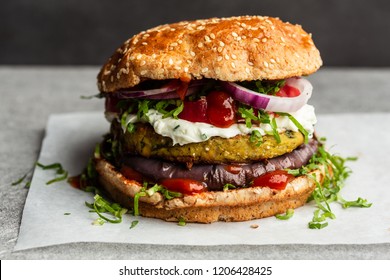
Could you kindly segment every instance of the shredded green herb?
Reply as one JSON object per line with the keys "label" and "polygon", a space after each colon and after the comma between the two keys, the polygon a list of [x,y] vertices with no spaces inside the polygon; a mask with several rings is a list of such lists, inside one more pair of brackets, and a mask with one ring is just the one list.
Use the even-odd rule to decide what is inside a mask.
{"label": "shredded green herb", "polygon": [[135,221],[132,221],[130,226],[129,229],[133,229],[139,222],[138,220],[133,220]]}
{"label": "shredded green herb", "polygon": [[291,114],[282,112],[278,112],[277,114],[281,116],[287,116],[290,120],[290,121],[294,123],[294,124],[298,129],[304,136],[304,140],[306,144],[308,143],[309,135],[307,131],[299,122],[299,121],[294,118]]}
{"label": "shredded green herb", "polygon": [[262,144],[263,140],[261,133],[257,130],[253,130],[251,133],[249,140],[250,142],[255,144],[255,145],[259,147]]}
{"label": "shredded green herb", "polygon": [[84,96],[85,95],[80,96],[80,99],[85,99],[89,100],[95,98],[103,98],[104,96],[104,94],[103,93],[99,93],[94,95]]}
{"label": "shredded green herb", "polygon": [[181,216],[178,222],[178,225],[181,226],[185,226],[186,224],[186,222],[184,218],[182,217]]}
{"label": "shredded green herb", "polygon": [[32,168],[21,177],[15,181],[11,183],[11,186],[16,186],[21,184],[24,183],[24,188],[29,188],[31,183],[31,177],[33,168]]}
{"label": "shredded green herb", "polygon": [[276,214],[275,217],[281,220],[286,220],[290,219],[293,215],[294,213],[294,209],[288,209],[285,214]]}
{"label": "shredded green herb", "polygon": [[228,183],[223,186],[223,191],[228,191],[229,189],[233,189],[237,188],[235,185]]}
{"label": "shredded green herb", "polygon": [[51,180],[45,183],[48,185],[59,181],[66,180],[68,176],[68,172],[67,171],[63,169],[62,165],[59,163],[55,163],[47,165],[44,165],[38,162],[35,164],[40,167],[44,170],[49,170],[53,169],[55,170],[57,175],[60,175]]}
{"label": "shredded green herb", "polygon": [[11,185],[14,186],[21,184],[27,176],[29,174],[27,173],[24,175],[16,181],[12,182]]}
{"label": "shredded green herb", "polygon": [[278,92],[279,92],[281,88],[285,85],[285,80],[277,80],[273,81],[263,80],[258,80],[254,81],[248,81],[242,82],[239,84],[253,91],[263,94],[274,95]]}
{"label": "shredded green herb", "polygon": [[276,118],[272,118],[272,120],[270,124],[271,126],[274,137],[278,144],[281,143],[280,135],[279,134],[277,130]]}
{"label": "shredded green herb", "polygon": [[[311,159],[307,165],[299,169],[289,170],[289,173],[295,176],[305,175],[309,175],[314,182],[316,186],[308,201],[314,200],[317,208],[314,212],[313,218],[308,225],[310,229],[320,229],[326,227],[328,224],[327,219],[334,219],[335,215],[332,211],[330,205],[331,202],[336,202],[342,205],[343,208],[354,207],[370,207],[373,203],[368,203],[366,199],[359,198],[354,201],[347,201],[343,199],[340,193],[345,184],[345,180],[349,177],[352,171],[346,165],[346,161],[356,160],[356,157],[343,158],[337,155],[333,155],[326,151],[322,145],[318,149],[318,151]],[[312,171],[319,168],[323,168],[326,175],[321,184],[314,174],[308,174]]]}
{"label": "shredded green herb", "polygon": [[[94,197],[94,202],[92,203],[85,202],[86,206],[92,209],[92,212],[96,212],[100,218],[104,220],[105,221],[112,223],[118,223],[122,222],[122,217],[126,212],[127,214],[128,209],[124,208],[123,208],[117,203],[111,203],[102,197],[98,194],[97,193]],[[104,213],[108,213],[113,217],[108,217],[102,214]]]}

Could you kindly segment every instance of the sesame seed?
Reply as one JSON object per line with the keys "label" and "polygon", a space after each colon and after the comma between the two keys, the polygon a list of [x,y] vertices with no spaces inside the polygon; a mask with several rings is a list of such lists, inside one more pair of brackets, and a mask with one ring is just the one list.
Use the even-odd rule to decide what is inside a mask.
{"label": "sesame seed", "polygon": [[269,66],[268,62],[264,61],[263,63],[266,68],[270,67]]}
{"label": "sesame seed", "polygon": [[235,39],[238,41],[242,40],[241,39],[241,37],[239,36]]}
{"label": "sesame seed", "polygon": [[182,44],[183,41],[180,39],[178,40],[178,44]]}
{"label": "sesame seed", "polygon": [[263,38],[261,41],[264,43],[267,42],[267,38]]}
{"label": "sesame seed", "polygon": [[172,31],[172,32],[176,30],[175,28],[171,28],[170,31]]}
{"label": "sesame seed", "polygon": [[138,54],[136,58],[138,59],[138,60],[142,58],[142,54]]}
{"label": "sesame seed", "polygon": [[234,61],[233,63],[232,61],[231,66],[234,68],[236,68]]}
{"label": "sesame seed", "polygon": [[142,45],[148,45],[148,43],[146,42],[142,42]]}
{"label": "sesame seed", "polygon": [[233,60],[237,59],[237,56],[234,54],[231,55],[231,56]]}
{"label": "sesame seed", "polygon": [[176,70],[180,70],[182,68],[180,66],[176,66],[174,67]]}
{"label": "sesame seed", "polygon": [[145,75],[147,72],[147,70],[143,70],[139,73],[142,75]]}
{"label": "sesame seed", "polygon": [[230,58],[228,54],[226,54],[225,57],[226,60],[230,60],[228,59]]}
{"label": "sesame seed", "polygon": [[248,65],[253,66],[255,64],[253,62],[249,61],[248,60]]}
{"label": "sesame seed", "polygon": [[195,57],[196,53],[195,55],[195,52],[191,51],[190,54],[191,56]]}
{"label": "sesame seed", "polygon": [[209,36],[206,35],[204,38],[206,42],[210,42],[211,41]]}
{"label": "sesame seed", "polygon": [[178,43],[174,42],[172,43],[171,44],[172,47],[178,46]]}
{"label": "sesame seed", "polygon": [[146,61],[142,60],[140,63],[140,66],[142,66],[146,64]]}
{"label": "sesame seed", "polygon": [[218,56],[217,60],[218,62],[222,60],[224,58],[222,56]]}
{"label": "sesame seed", "polygon": [[210,36],[211,39],[215,39],[215,37],[214,33],[211,33]]}
{"label": "sesame seed", "polygon": [[208,72],[208,68],[206,67],[201,70],[203,73]]}
{"label": "sesame seed", "polygon": [[188,73],[186,72],[188,72],[188,67],[184,67],[184,72]]}
{"label": "sesame seed", "polygon": [[198,45],[199,48],[202,48],[203,47],[203,43],[201,41]]}
{"label": "sesame seed", "polygon": [[224,42],[220,41],[219,44],[222,48],[223,47],[225,46]]}
{"label": "sesame seed", "polygon": [[169,60],[169,64],[172,65],[173,63],[173,61],[171,57]]}
{"label": "sesame seed", "polygon": [[250,69],[246,67],[245,70],[247,74],[250,74]]}
{"label": "sesame seed", "polygon": [[154,53],[152,55],[153,60],[154,59],[155,59],[157,55]]}
{"label": "sesame seed", "polygon": [[285,42],[285,41],[284,37],[280,37],[281,41],[284,42]]}
{"label": "sesame seed", "polygon": [[238,35],[236,32],[232,32],[232,36],[235,37],[239,36]]}
{"label": "sesame seed", "polygon": [[223,48],[222,47],[218,47],[217,51],[220,52],[222,52]]}
{"label": "sesame seed", "polygon": [[114,76],[111,75],[110,77],[110,81],[113,82],[114,80]]}
{"label": "sesame seed", "polygon": [[257,38],[254,38],[253,41],[255,42],[259,42],[261,41]]}
{"label": "sesame seed", "polygon": [[271,63],[276,63],[276,62],[272,57],[270,60]]}

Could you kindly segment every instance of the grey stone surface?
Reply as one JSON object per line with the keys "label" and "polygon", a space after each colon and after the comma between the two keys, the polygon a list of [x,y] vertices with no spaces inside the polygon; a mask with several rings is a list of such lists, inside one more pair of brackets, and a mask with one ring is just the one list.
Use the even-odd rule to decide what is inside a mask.
{"label": "grey stone surface", "polygon": [[[23,185],[11,186],[11,183],[30,171],[38,156],[48,116],[54,113],[103,110],[103,101],[98,99],[86,100],[80,99],[80,95],[92,95],[97,93],[95,79],[98,69],[94,67],[9,67],[1,66],[0,71],[0,204],[0,259],[7,259],[390,259],[390,244],[360,245],[280,245],[254,246],[178,246],[89,243],[79,243],[59,245],[13,252],[13,248],[16,242],[24,204],[28,190]],[[350,112],[390,112],[390,68],[371,69],[325,68],[310,77],[314,87],[313,97],[310,103],[315,105],[318,114],[330,113],[335,114]]]}

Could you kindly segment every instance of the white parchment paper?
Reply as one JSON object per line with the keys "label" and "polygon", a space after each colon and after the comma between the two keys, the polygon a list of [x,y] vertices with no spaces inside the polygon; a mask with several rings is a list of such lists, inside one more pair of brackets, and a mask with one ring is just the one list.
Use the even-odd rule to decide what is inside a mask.
{"label": "white parchment paper", "polygon": [[[330,205],[338,218],[329,221],[329,226],[320,230],[308,229],[307,224],[312,218],[315,208],[314,204],[309,204],[296,210],[292,219],[284,221],[272,217],[264,219],[238,223],[188,224],[184,227],[158,220],[125,215],[122,224],[105,224],[99,227],[91,224],[98,217],[84,205],[84,201],[93,202],[93,194],[74,189],[64,181],[49,185],[44,184],[55,176],[53,171],[36,168],[24,209],[16,250],[74,242],[102,242],[160,244],[205,245],[250,244],[256,245],[269,244],[366,244],[390,242],[390,127],[390,113],[370,114],[319,115],[316,129],[320,136],[326,136],[328,145],[333,153],[338,153],[344,156],[359,156],[359,161],[348,163],[353,172],[342,192],[345,199],[354,200],[358,197],[364,197],[374,204],[371,208],[357,208],[343,209],[336,203]],[[39,161],[44,164],[60,162],[71,175],[78,175],[84,167],[96,144],[109,129],[109,125],[100,112],[52,115],[49,119]],[[129,229],[132,220],[140,220],[135,228]],[[259,226],[256,230],[250,226],[255,224]]]}

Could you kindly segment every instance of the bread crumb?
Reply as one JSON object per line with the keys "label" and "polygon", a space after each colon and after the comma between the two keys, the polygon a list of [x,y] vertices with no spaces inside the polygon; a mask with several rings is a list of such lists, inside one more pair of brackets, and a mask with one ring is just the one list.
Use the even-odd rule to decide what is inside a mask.
{"label": "bread crumb", "polygon": [[255,229],[259,227],[259,225],[257,224],[252,224],[250,227],[253,229]]}

